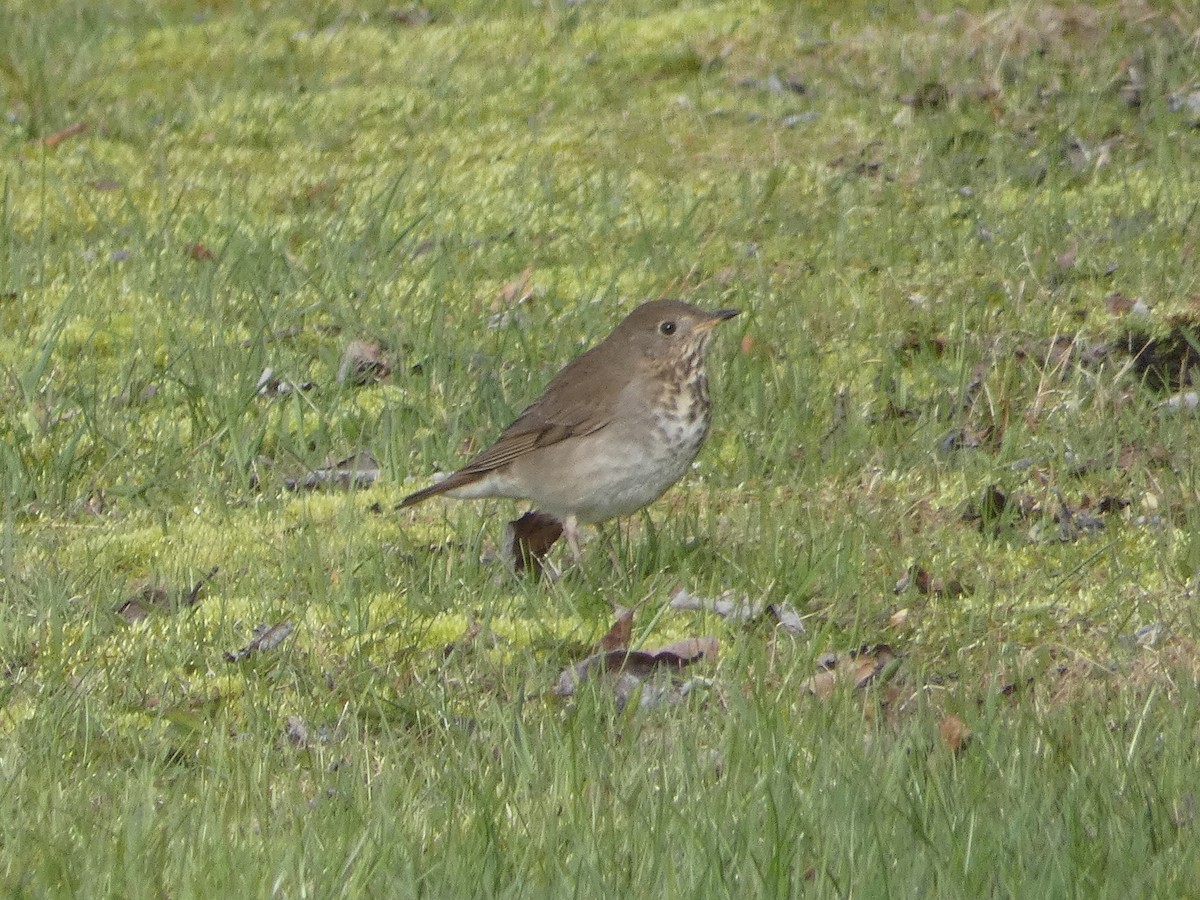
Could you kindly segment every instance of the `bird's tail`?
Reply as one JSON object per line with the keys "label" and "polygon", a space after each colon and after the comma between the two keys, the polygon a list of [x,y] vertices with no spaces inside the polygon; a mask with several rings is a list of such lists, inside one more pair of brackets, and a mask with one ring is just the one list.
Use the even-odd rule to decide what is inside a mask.
{"label": "bird's tail", "polygon": [[447,493],[479,479],[479,474],[465,474],[461,471],[453,474],[443,480],[422,489],[409,495],[397,504],[396,509],[402,509],[415,505],[435,496]]}

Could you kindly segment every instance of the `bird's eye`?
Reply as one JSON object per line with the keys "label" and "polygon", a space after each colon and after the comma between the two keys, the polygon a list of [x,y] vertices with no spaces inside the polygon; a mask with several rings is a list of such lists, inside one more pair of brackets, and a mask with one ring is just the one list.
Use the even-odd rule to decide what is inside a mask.
{"label": "bird's eye", "polygon": [[676,331],[677,327],[675,321],[663,321],[660,326],[659,329],[662,334],[668,336],[673,335]]}

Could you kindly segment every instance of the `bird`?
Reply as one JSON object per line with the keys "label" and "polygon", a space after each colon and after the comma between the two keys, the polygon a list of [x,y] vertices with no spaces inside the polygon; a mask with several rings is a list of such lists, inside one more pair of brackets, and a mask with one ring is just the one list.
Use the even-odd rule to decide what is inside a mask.
{"label": "bird", "polygon": [[397,508],[407,508],[440,494],[457,499],[503,498],[524,499],[561,521],[567,542],[577,564],[582,560],[578,528],[631,514],[655,501],[680,479],[696,457],[709,433],[712,414],[705,366],[713,327],[740,314],[735,308],[709,312],[679,300],[659,299],[638,306],[601,342],[570,362],[551,380],[540,397],[525,408],[491,445],[449,476],[402,499]]}

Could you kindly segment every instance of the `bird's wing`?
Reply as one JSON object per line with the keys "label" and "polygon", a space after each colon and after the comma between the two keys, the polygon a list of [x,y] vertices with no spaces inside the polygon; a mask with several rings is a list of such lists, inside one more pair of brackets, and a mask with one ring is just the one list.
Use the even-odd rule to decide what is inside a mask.
{"label": "bird's wing", "polygon": [[[614,370],[605,354],[611,351],[602,343],[567,365],[550,383],[541,397],[523,411],[495,442],[460,469],[444,480],[406,497],[399,505],[403,507],[414,505],[432,496],[448,492],[472,483],[526,454],[571,438],[589,435],[607,426],[615,415],[621,390],[613,390],[612,379],[617,378],[624,386],[632,377],[632,367]],[[608,390],[597,390],[597,374],[608,380]]]}
{"label": "bird's wing", "polygon": [[526,410],[501,434],[497,440],[460,470],[463,475],[482,474],[499,468],[519,457],[538,449],[549,446],[571,438],[591,434],[606,426],[610,420],[608,416],[596,415],[597,410],[586,409],[564,410],[552,420],[547,418],[536,404]]}
{"label": "bird's wing", "polygon": [[[478,475],[497,469],[523,455],[568,439],[592,434],[609,424],[616,411],[620,390],[613,390],[613,378],[627,384],[632,374],[630,367],[614,369],[610,356],[612,348],[609,342],[602,342],[564,367],[547,386],[541,397],[525,409],[494,442],[455,474]],[[607,390],[597,390],[597,379],[607,380]]]}

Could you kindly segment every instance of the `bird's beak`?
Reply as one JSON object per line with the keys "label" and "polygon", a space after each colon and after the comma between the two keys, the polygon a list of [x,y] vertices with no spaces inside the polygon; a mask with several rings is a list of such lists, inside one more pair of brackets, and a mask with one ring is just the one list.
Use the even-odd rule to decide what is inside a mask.
{"label": "bird's beak", "polygon": [[740,310],[734,309],[726,309],[709,313],[710,317],[708,321],[701,323],[700,327],[707,330],[726,320],[730,319],[740,314]]}

